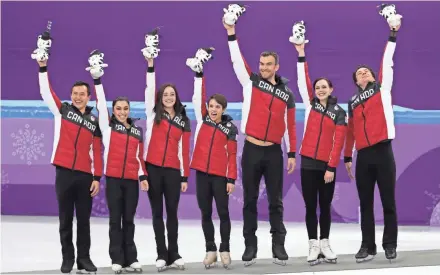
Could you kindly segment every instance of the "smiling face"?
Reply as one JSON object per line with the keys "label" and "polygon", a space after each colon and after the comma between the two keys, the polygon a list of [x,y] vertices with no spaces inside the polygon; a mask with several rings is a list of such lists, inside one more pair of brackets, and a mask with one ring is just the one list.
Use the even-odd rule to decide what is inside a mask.
{"label": "smiling face", "polygon": [[124,124],[126,123],[129,116],[130,110],[130,108],[128,102],[124,100],[120,100],[115,103],[113,107],[113,112],[116,118],[120,123]]}
{"label": "smiling face", "polygon": [[374,82],[375,80],[375,79],[370,69],[369,69],[365,67],[362,67],[358,69],[357,70],[355,73],[356,81],[359,86],[364,87],[370,82]]}
{"label": "smiling face", "polygon": [[268,81],[274,77],[279,68],[279,66],[276,53],[269,52],[265,52],[260,55],[259,67],[259,71],[262,78]]}
{"label": "smiling face", "polygon": [[208,113],[211,120],[217,122],[215,123],[219,123],[221,120],[222,115],[224,111],[224,110],[221,104],[219,103],[214,99],[214,98],[210,100],[208,104]]}
{"label": "smiling face", "polygon": [[165,108],[173,108],[175,103],[176,103],[176,93],[173,87],[169,86],[164,89],[164,90],[162,98],[162,103]]}
{"label": "smiling face", "polygon": [[327,100],[333,91],[332,84],[328,81],[325,79],[320,79],[319,81],[318,79],[314,85],[316,97],[321,101],[326,100]]}
{"label": "smiling face", "polygon": [[80,111],[84,111],[90,99],[90,95],[88,93],[88,87],[84,85],[77,85],[72,88],[71,95],[72,104]]}

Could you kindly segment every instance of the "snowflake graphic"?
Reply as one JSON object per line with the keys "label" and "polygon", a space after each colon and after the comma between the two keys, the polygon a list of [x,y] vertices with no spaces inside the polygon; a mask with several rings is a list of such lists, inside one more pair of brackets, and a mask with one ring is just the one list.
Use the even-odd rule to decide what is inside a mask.
{"label": "snowflake graphic", "polygon": [[339,200],[340,196],[339,197],[340,193],[340,187],[338,183],[336,183],[335,186],[334,194],[333,198],[333,202],[335,202]]}
{"label": "snowflake graphic", "polygon": [[2,169],[1,172],[1,190],[2,192],[6,190],[8,188],[8,184],[10,183],[8,175],[8,173]]}
{"label": "snowflake graphic", "polygon": [[12,145],[15,150],[12,154],[14,157],[17,156],[24,161],[29,165],[34,161],[38,160],[38,157],[45,157],[45,152],[41,150],[44,148],[44,144],[42,141],[44,138],[44,133],[38,134],[35,129],[31,129],[29,124],[26,124],[24,130],[20,128],[17,133],[12,133],[11,136],[14,140]]}
{"label": "snowflake graphic", "polygon": [[[440,192],[437,194],[432,193],[425,190],[425,195],[431,198],[432,202],[431,206],[426,207],[427,210],[432,211],[431,213],[432,213],[430,224],[433,225],[440,225]],[[438,187],[440,191],[440,183],[438,186]]]}
{"label": "snowflake graphic", "polygon": [[107,217],[108,215],[108,211],[105,194],[105,184],[101,183],[100,184],[100,189],[98,195],[96,195],[93,201],[92,210],[92,216],[99,217]]}

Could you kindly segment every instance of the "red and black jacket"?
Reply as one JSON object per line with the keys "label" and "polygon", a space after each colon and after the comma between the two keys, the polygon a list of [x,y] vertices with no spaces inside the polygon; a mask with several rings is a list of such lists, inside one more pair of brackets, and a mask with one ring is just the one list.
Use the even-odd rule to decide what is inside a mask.
{"label": "red and black jacket", "polygon": [[298,87],[305,106],[305,122],[304,135],[301,146],[300,155],[327,163],[327,171],[335,172],[340,160],[341,154],[344,144],[347,128],[347,118],[346,113],[341,106],[337,105],[337,97],[330,96],[325,108],[317,98],[313,96],[313,89],[308,70],[308,65],[304,57],[299,57],[297,63]]}
{"label": "red and black jacket", "polygon": [[156,97],[156,88],[154,67],[149,67],[147,71],[147,86],[145,90],[145,99],[147,123],[147,127],[145,143],[144,161],[153,165],[164,167],[173,168],[181,171],[181,182],[187,182],[189,177],[190,143],[191,128],[189,119],[182,113],[184,109],[178,111],[172,119],[169,114],[165,112],[159,124],[154,121],[157,114],[153,111]]}
{"label": "red and black jacket", "polygon": [[195,146],[190,167],[191,168],[202,172],[227,178],[227,183],[235,183],[237,176],[237,142],[236,137],[238,133],[238,129],[232,122],[232,118],[228,115],[222,115],[222,121],[218,124],[210,119],[207,111],[206,102],[205,78],[203,77],[203,73],[198,73],[194,79],[194,92],[192,100],[197,121],[197,127],[195,135]]}
{"label": "red and black jacket", "polygon": [[357,93],[348,101],[348,130],[345,147],[344,158],[344,162],[352,162],[352,157],[354,144],[356,144],[356,150],[360,150],[374,145],[378,143],[391,140],[395,138],[395,134],[394,117],[391,94],[393,79],[393,58],[396,46],[396,36],[390,35],[383,55],[382,62],[378,77],[378,81],[370,83],[363,89],[359,87]]}
{"label": "red and black jacket", "polygon": [[142,181],[147,179],[147,172],[145,168],[145,164],[142,160],[143,148],[143,129],[134,124],[134,119],[130,118],[126,121],[130,124],[130,128],[127,128],[114,117],[110,117],[108,112],[106,99],[103,87],[99,78],[94,80],[97,102],[97,107],[99,114],[99,123],[103,137],[103,143],[105,148],[104,155],[104,174],[108,177]]}
{"label": "red and black jacket", "polygon": [[241,54],[237,40],[235,35],[228,35],[228,43],[234,70],[237,77],[243,88],[243,101],[241,127],[241,132],[257,139],[274,143],[280,144],[284,136],[289,159],[295,157],[296,147],[295,101],[293,93],[287,86],[287,80],[276,75],[276,86],[265,80],[259,75],[252,72]]}
{"label": "red and black jacket", "polygon": [[47,67],[40,67],[39,72],[39,79],[40,93],[44,101],[48,106],[49,110],[53,113],[55,122],[53,151],[51,158],[51,163],[56,166],[92,174],[94,179],[99,181],[102,175],[102,162],[103,164],[101,145],[101,133],[97,118],[91,113],[92,107],[87,106],[83,115],[73,104],[62,103],[53,90],[50,84],[48,76]]}

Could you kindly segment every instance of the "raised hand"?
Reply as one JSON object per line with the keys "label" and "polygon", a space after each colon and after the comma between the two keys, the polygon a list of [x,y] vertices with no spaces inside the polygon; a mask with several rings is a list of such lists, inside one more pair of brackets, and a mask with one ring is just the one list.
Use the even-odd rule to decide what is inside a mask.
{"label": "raised hand", "polygon": [[227,10],[225,7],[223,10],[224,14],[223,19],[223,23],[226,29],[230,29],[235,25],[239,18],[246,10],[247,9],[243,6],[238,4],[229,4]]}
{"label": "raised hand", "polygon": [[103,68],[108,67],[108,64],[105,64],[103,60],[104,54],[98,50],[95,50],[90,53],[90,55],[88,59],[89,65],[90,66],[86,68],[86,71],[89,71],[92,77],[92,78],[97,79],[103,76],[104,72]]}

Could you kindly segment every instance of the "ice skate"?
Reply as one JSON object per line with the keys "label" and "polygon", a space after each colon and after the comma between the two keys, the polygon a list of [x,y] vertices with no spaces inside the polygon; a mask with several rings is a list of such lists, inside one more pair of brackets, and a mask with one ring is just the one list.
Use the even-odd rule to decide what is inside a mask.
{"label": "ice skate", "polygon": [[244,266],[246,267],[251,265],[255,263],[255,260],[257,256],[257,247],[247,246],[242,256],[242,261],[244,262]]}
{"label": "ice skate", "polygon": [[272,244],[273,263],[284,266],[287,264],[288,256],[288,255],[285,249],[284,245],[276,244]]}
{"label": "ice skate", "polygon": [[142,273],[142,266],[139,262],[135,262],[131,264],[130,265],[130,266],[124,268],[124,271],[130,273]]}
{"label": "ice skate", "polygon": [[112,264],[112,268],[111,266],[113,272],[116,274],[121,274],[122,270],[122,266],[118,264]]}
{"label": "ice skate", "polygon": [[320,263],[321,263],[320,256],[321,251],[318,240],[314,239],[310,239],[312,240],[309,240],[309,255],[307,258],[308,263],[312,266],[316,265]]}
{"label": "ice skate", "polygon": [[60,269],[62,273],[70,273],[72,269],[75,262],[74,259],[63,259],[61,268]]}
{"label": "ice skate", "polygon": [[385,249],[385,254],[386,258],[390,261],[391,264],[393,262],[391,261],[397,258],[396,248],[385,248],[384,251]]}
{"label": "ice skate", "polygon": [[205,259],[204,257],[203,263],[205,267],[205,269],[209,269],[213,267],[216,267],[217,263],[217,252],[215,251],[208,251],[206,254]]}
{"label": "ice skate", "polygon": [[172,268],[176,268],[182,270],[186,269],[185,268],[185,264],[183,259],[182,258],[178,258],[180,259],[175,260],[171,265]]}
{"label": "ice skate", "polygon": [[96,274],[97,270],[96,266],[93,263],[90,259],[91,258],[87,258],[85,259],[78,259],[77,262],[77,269],[78,269],[77,273],[80,274]]}
{"label": "ice skate", "polygon": [[328,239],[322,239],[321,241],[320,239],[320,244],[321,252],[324,257],[324,260],[328,263],[337,263],[337,256],[332,250],[330,246],[329,241]]}
{"label": "ice skate", "polygon": [[355,256],[356,260],[357,263],[366,262],[364,261],[369,261],[373,260],[376,254],[377,254],[376,249],[372,250],[369,249],[365,247],[361,247],[360,249]]}
{"label": "ice skate", "polygon": [[156,267],[159,273],[160,272],[161,272],[167,269],[166,261],[162,259],[158,259],[157,261],[156,259]]}
{"label": "ice skate", "polygon": [[225,269],[229,269],[229,267],[231,263],[230,252],[224,251],[225,252],[220,252],[220,256],[222,264]]}

